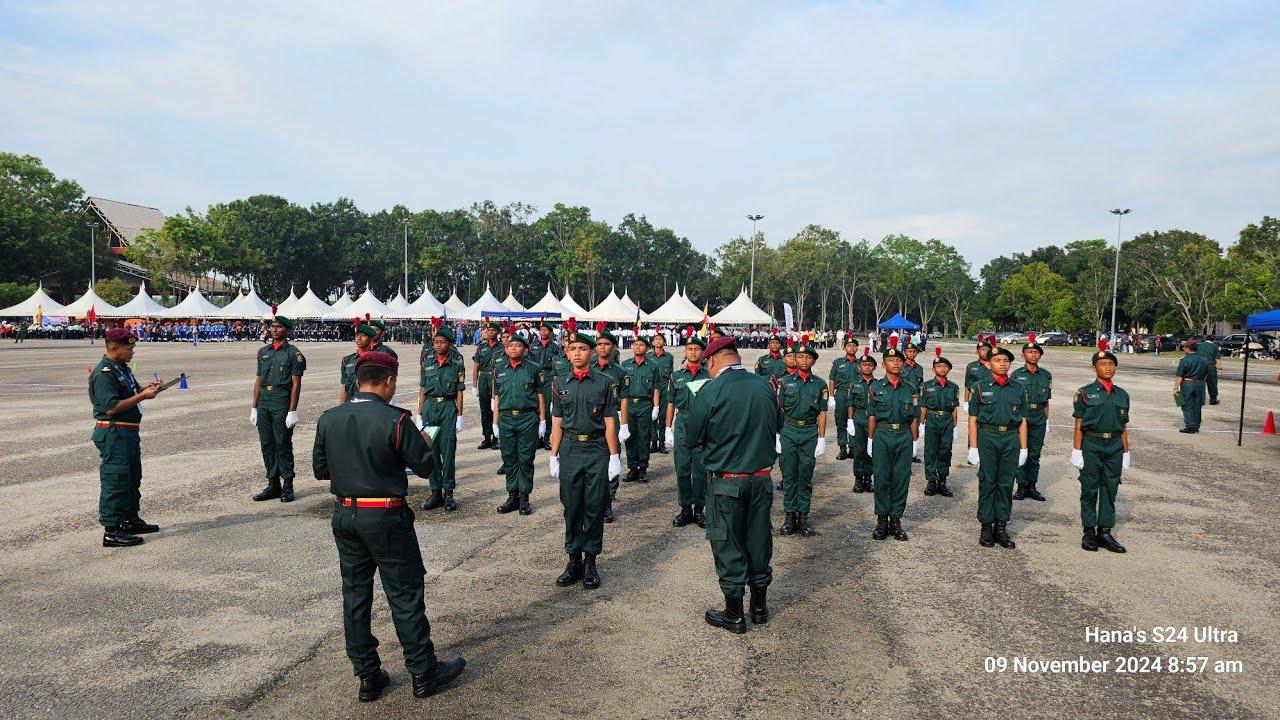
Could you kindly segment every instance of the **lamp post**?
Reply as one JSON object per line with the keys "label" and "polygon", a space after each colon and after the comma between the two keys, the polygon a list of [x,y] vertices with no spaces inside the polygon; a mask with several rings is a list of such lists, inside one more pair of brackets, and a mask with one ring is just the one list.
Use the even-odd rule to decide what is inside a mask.
{"label": "lamp post", "polygon": [[1109,343],[1114,343],[1115,339],[1116,323],[1116,312],[1118,293],[1118,281],[1119,259],[1121,247],[1121,228],[1123,216],[1131,212],[1131,209],[1117,209],[1109,211],[1113,214],[1117,216],[1117,241],[1113,280],[1113,302],[1111,312]]}
{"label": "lamp post", "polygon": [[90,221],[85,223],[90,227],[91,233],[91,277],[90,288],[92,291],[96,283],[96,228],[100,225],[95,221]]}
{"label": "lamp post", "polygon": [[407,244],[408,238],[409,219],[404,219],[402,220],[404,227],[404,278],[403,287],[405,292],[408,293],[408,269],[407,258],[408,248]]}
{"label": "lamp post", "polygon": [[750,288],[749,293],[751,297],[754,297],[754,268],[756,247],[758,235],[756,228],[756,223],[765,216],[758,214],[748,214],[747,217],[752,223],[751,265],[750,268]]}

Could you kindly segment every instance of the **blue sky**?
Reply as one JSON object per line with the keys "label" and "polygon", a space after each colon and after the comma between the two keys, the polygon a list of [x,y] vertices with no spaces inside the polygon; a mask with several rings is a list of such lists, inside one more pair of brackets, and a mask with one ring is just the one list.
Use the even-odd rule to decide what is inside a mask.
{"label": "blue sky", "polygon": [[857,239],[900,232],[952,242],[979,266],[996,254],[1090,237],[1115,237],[1112,206],[1132,207],[1124,233],[1181,227],[1230,243],[1246,223],[1280,212],[1280,4],[1272,2],[552,3],[372,3],[373,11],[346,2],[0,2],[0,150],[39,155],[57,174],[78,179],[89,193],[174,211],[269,192],[304,204],[349,196],[369,212],[401,202],[414,209],[463,207],[480,200],[583,204],[612,224],[631,211],[676,230],[705,252],[748,229],[747,212],[763,213],[761,229],[773,245],[813,222]]}

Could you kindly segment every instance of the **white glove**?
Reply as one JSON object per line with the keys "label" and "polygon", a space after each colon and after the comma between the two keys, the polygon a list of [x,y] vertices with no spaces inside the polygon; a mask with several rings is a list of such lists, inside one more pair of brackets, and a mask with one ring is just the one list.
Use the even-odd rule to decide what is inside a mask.
{"label": "white glove", "polygon": [[953,431],[953,443],[958,442],[959,432],[959,428],[954,426]]}
{"label": "white glove", "polygon": [[620,476],[621,472],[621,465],[620,454],[610,455],[608,467],[608,477],[611,479]]}
{"label": "white glove", "polygon": [[847,434],[852,435],[856,435],[856,426],[853,419],[849,418],[846,423],[846,430]]}
{"label": "white glove", "polygon": [[670,427],[665,429],[665,444],[674,447],[675,443],[674,434],[674,429]]}
{"label": "white glove", "polygon": [[629,423],[624,423],[620,425],[618,432],[618,442],[623,443],[630,437],[631,433],[629,426]]}
{"label": "white glove", "polygon": [[546,432],[546,420],[539,420],[538,427],[538,433],[539,437],[543,436]]}
{"label": "white glove", "polygon": [[463,431],[464,423],[464,419],[461,415],[456,418],[455,423],[455,433],[459,434]]}
{"label": "white glove", "polygon": [[651,409],[651,420],[655,422],[658,418],[658,409],[656,406]]}
{"label": "white glove", "polygon": [[1128,470],[1131,466],[1131,456],[1130,452],[1125,452],[1122,456],[1122,469]]}
{"label": "white glove", "polygon": [[425,427],[424,420],[420,414],[413,417],[413,421],[416,427],[419,431],[423,431]]}
{"label": "white glove", "polygon": [[478,398],[478,385],[475,385],[471,386],[471,393],[474,398]]}
{"label": "white glove", "polygon": [[1079,469],[1083,469],[1085,463],[1084,462],[1083,454],[1081,449],[1073,449],[1070,458],[1070,464]]}
{"label": "white glove", "polygon": [[836,407],[836,400],[834,397],[830,397],[828,401],[828,410],[834,411]]}
{"label": "white glove", "polygon": [[496,440],[499,436],[499,431],[497,423],[494,423],[494,424],[492,428],[493,432],[493,436]]}
{"label": "white glove", "polygon": [[1029,452],[1027,448],[1023,448],[1019,450],[1018,461],[1018,467],[1024,466],[1029,456]]}
{"label": "white glove", "polygon": [[251,408],[250,419],[252,425],[256,426],[257,422],[258,412],[257,408]]}
{"label": "white glove", "polygon": [[297,425],[299,421],[299,417],[297,411],[289,411],[286,416],[285,423],[287,429],[290,429]]}
{"label": "white glove", "polygon": [[912,457],[919,458],[920,448],[921,443],[917,440],[912,440]]}
{"label": "white glove", "polygon": [[775,435],[775,452],[779,454],[781,453],[781,448],[780,435]]}
{"label": "white glove", "polygon": [[919,424],[918,432],[921,437],[925,434],[926,422],[921,421]]}
{"label": "white glove", "polygon": [[975,448],[969,448],[967,460],[969,464],[975,467],[979,465],[980,458],[978,450],[975,446]]}
{"label": "white glove", "polygon": [[825,438],[819,438],[816,445],[814,455],[815,458],[820,457],[825,453],[826,447],[826,443]]}
{"label": "white glove", "polygon": [[558,480],[560,476],[560,461],[558,456],[552,455],[549,458],[549,472],[551,477]]}
{"label": "white glove", "polygon": [[873,456],[873,439],[868,437],[866,451],[868,456],[871,457]]}

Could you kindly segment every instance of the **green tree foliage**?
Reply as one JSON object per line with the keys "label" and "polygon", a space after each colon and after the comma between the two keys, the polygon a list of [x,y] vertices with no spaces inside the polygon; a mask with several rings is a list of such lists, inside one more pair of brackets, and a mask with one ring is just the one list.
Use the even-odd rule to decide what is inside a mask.
{"label": "green tree foliage", "polygon": [[1006,280],[996,301],[1005,314],[1013,317],[1022,328],[1032,330],[1048,329],[1047,323],[1053,310],[1062,307],[1063,303],[1071,303],[1073,298],[1070,284],[1062,276],[1050,269],[1048,263],[1036,261],[1024,265]]}
{"label": "green tree foliage", "polygon": [[8,307],[21,302],[31,296],[37,288],[36,284],[32,283],[4,282],[0,282],[0,308]]}
{"label": "green tree foliage", "polygon": [[97,281],[94,289],[96,294],[106,302],[117,307],[130,301],[134,295],[132,287],[124,280],[117,278],[108,278]]}
{"label": "green tree foliage", "polygon": [[1133,289],[1136,301],[1147,305],[1147,312],[1168,323],[1173,317],[1178,319],[1177,329],[1186,332],[1205,332],[1212,326],[1213,304],[1221,299],[1226,271],[1221,248],[1217,242],[1197,233],[1179,230],[1141,234],[1123,246],[1120,259],[1121,273]]}
{"label": "green tree foliage", "polygon": [[1221,304],[1222,313],[1238,319],[1256,312],[1280,306],[1280,219],[1266,216],[1258,223],[1249,225],[1240,232],[1239,241],[1228,250],[1223,270],[1225,278],[1225,292]]}

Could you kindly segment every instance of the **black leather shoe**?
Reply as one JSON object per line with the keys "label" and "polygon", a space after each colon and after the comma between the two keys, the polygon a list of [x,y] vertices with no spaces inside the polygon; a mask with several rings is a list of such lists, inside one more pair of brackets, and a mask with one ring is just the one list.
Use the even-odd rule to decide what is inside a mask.
{"label": "black leather shoe", "polygon": [[526,492],[519,495],[519,513],[526,516],[533,514],[533,509],[529,500],[529,496]]}
{"label": "black leather shoe", "polygon": [[280,500],[282,502],[292,502],[296,499],[294,492],[292,479],[282,481],[282,486]]}
{"label": "black leather shoe", "polygon": [[635,482],[638,476],[639,472],[639,468],[629,468],[628,472],[622,479],[622,483],[630,483]]}
{"label": "black leather shoe", "polygon": [[1017,500],[1024,500],[1027,496],[1026,486],[1022,484],[1018,484],[1015,491],[1012,495],[1012,499]]}
{"label": "black leather shoe", "polygon": [[1098,540],[1095,528],[1091,527],[1085,527],[1083,533],[1081,543],[1081,548],[1087,551],[1096,552],[1099,547]]}
{"label": "black leather shoe", "polygon": [[1110,528],[1097,527],[1097,542],[1100,547],[1114,553],[1124,553],[1128,550],[1111,535]]}
{"label": "black leather shoe", "polygon": [[953,492],[948,488],[946,479],[944,478],[938,480],[936,491],[938,495],[946,497],[953,497]]}
{"label": "black leather shoe", "polygon": [[124,531],[120,526],[105,527],[102,543],[103,547],[127,547],[139,545],[144,542],[143,538],[137,536]]}
{"label": "black leather shoe", "polygon": [[786,512],[783,524],[779,527],[779,533],[785,536],[793,534],[795,532],[796,520],[796,514],[792,512]]}
{"label": "black leather shoe", "polygon": [[1007,531],[1006,522],[997,520],[994,524],[994,533],[995,539],[1003,548],[1010,549],[1016,548],[1016,544]]}
{"label": "black leather shoe", "polygon": [[159,526],[147,523],[139,518],[135,518],[127,521],[119,526],[120,530],[127,534],[137,535],[154,533],[159,531]]}
{"label": "black leather shoe", "polygon": [[705,529],[707,525],[707,520],[703,506],[695,505],[694,507],[693,520],[699,527]]}
{"label": "black leather shoe", "polygon": [[864,492],[871,493],[875,493],[875,482],[873,476],[864,476]]}
{"label": "black leather shoe", "polygon": [[799,513],[798,522],[799,531],[802,536],[812,536],[816,534],[816,530],[810,522],[809,519],[809,512]]}
{"label": "black leather shoe", "polygon": [[872,535],[873,539],[878,540],[883,540],[887,538],[889,530],[889,521],[887,516],[878,516],[877,523]]}
{"label": "black leather shoe", "polygon": [[895,518],[890,520],[890,530],[895,540],[901,541],[905,541],[909,540],[909,536],[903,528],[900,519]]}
{"label": "black leather shoe", "polygon": [[520,506],[520,500],[518,492],[509,492],[507,500],[498,507],[497,512],[501,514],[505,514],[517,510]]}
{"label": "black leather shoe", "polygon": [[686,526],[694,521],[694,517],[692,511],[691,506],[687,505],[682,505],[680,511],[673,520],[672,523],[674,527],[682,527]]}
{"label": "black leather shoe", "polygon": [[459,656],[448,660],[438,661],[430,671],[417,675],[412,675],[412,685],[414,697],[425,698],[437,693],[447,684],[458,676],[465,669],[466,661]]}
{"label": "black leather shoe", "polygon": [[846,446],[840,446],[838,455],[837,456],[837,460],[844,460],[849,458],[848,450]]}
{"label": "black leather shoe", "polygon": [[422,503],[421,509],[425,511],[433,510],[442,507],[444,503],[442,490],[432,490],[429,496],[423,504]]}
{"label": "black leather shoe", "polygon": [[493,447],[493,441],[491,437],[485,437],[476,449],[488,449]]}
{"label": "black leather shoe", "polygon": [[918,458],[914,457],[912,457],[911,462],[914,464],[921,464],[922,460]]}
{"label": "black leather shoe", "polygon": [[581,556],[577,554],[572,554],[563,573],[555,580],[555,584],[559,587],[567,587],[575,584],[583,577],[583,565]]}
{"label": "black leather shoe", "polygon": [[505,466],[501,467],[500,467],[496,470],[495,474],[500,476],[506,474],[506,470]]}
{"label": "black leather shoe", "polygon": [[599,587],[601,583],[601,579],[596,566],[596,555],[586,554],[583,571],[582,584],[585,589],[595,589]]}
{"label": "black leather shoe", "polygon": [[929,479],[923,492],[925,496],[932,496],[937,494],[937,487],[936,480],[932,479]]}
{"label": "black leather shoe", "polygon": [[1208,404],[1211,405],[1216,405],[1220,404],[1220,400],[1210,400]]}
{"label": "black leather shoe", "polygon": [[1179,430],[1180,433],[1189,434],[1193,434],[1197,432],[1197,430],[1192,428],[1185,427]]}
{"label": "black leather shoe", "polygon": [[767,605],[767,588],[758,588],[752,587],[750,597],[750,619],[753,624],[758,625],[767,624],[770,614]]}
{"label": "black leather shoe", "polygon": [[657,452],[661,454],[669,454],[669,451],[667,447],[664,442],[660,442],[657,447]]}
{"label": "black leather shoe", "polygon": [[639,469],[637,476],[635,481],[639,483],[648,483],[647,471],[647,467]]}
{"label": "black leather shoe", "polygon": [[253,501],[264,501],[281,498],[281,487],[278,480],[270,480],[267,486],[258,493],[251,497]]}
{"label": "black leather shoe", "polygon": [[744,634],[747,630],[747,623],[743,613],[743,598],[729,598],[725,597],[725,607],[723,611],[712,609],[707,610],[704,616],[707,623],[713,626],[722,628],[736,634]]}
{"label": "black leather shoe", "polygon": [[863,493],[863,480],[862,476],[855,476],[855,479],[853,487],[853,493]]}
{"label": "black leather shoe", "polygon": [[982,527],[980,537],[980,546],[988,548],[994,547],[994,533],[992,523],[982,523]]}
{"label": "black leather shoe", "polygon": [[1037,490],[1034,484],[1027,485],[1025,494],[1027,498],[1037,501],[1044,502],[1047,498]]}
{"label": "black leather shoe", "polygon": [[606,507],[603,517],[603,521],[606,523],[610,523],[614,522],[615,518],[612,502],[614,501],[610,499]]}
{"label": "black leather shoe", "polygon": [[377,700],[380,696],[382,692],[389,684],[389,674],[384,670],[380,668],[376,671],[360,677],[359,702],[371,702]]}

